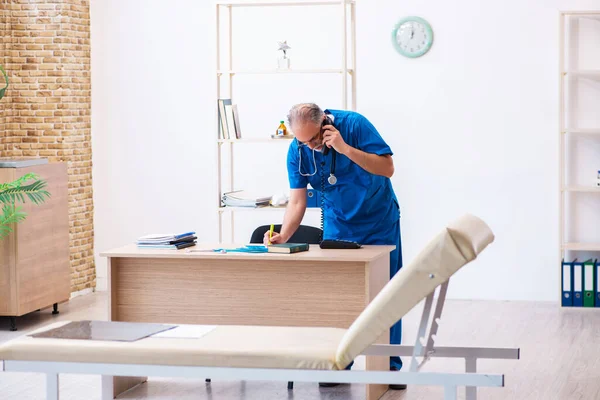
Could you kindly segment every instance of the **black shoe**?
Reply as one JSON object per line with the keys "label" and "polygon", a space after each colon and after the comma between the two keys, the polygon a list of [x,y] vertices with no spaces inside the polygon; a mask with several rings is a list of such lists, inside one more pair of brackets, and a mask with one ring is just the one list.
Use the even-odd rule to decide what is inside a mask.
{"label": "black shoe", "polygon": [[322,387],[334,387],[340,385],[340,383],[333,383],[319,382],[319,386]]}
{"label": "black shoe", "polygon": [[[340,385],[340,383],[326,382],[319,382],[319,386],[322,387],[334,387]],[[346,370],[350,370],[354,362],[352,362],[344,369]]]}
{"label": "black shoe", "polygon": [[[405,390],[407,389],[407,385],[405,384],[390,384],[389,387],[390,390]],[[397,371],[399,370],[395,367],[390,367],[390,371]]]}

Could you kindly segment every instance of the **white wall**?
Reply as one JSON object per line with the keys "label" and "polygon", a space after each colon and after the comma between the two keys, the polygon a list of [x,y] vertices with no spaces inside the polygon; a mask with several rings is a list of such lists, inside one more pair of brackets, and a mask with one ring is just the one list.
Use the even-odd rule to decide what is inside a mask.
{"label": "white wall", "polygon": [[[472,0],[408,3],[389,0],[357,0],[358,110],[372,121],[395,152],[396,172],[392,180],[401,204],[404,259],[408,262],[448,221],[467,211],[483,217],[497,234],[496,242],[469,268],[457,274],[449,293],[452,298],[558,300],[558,291],[558,9],[600,8],[598,1],[522,1],[486,2]],[[187,0],[162,1],[154,0],[92,0],[92,123],[96,253],[131,242],[144,233],[195,229],[201,241],[217,241],[215,111],[215,14],[212,2]],[[234,14],[235,68],[275,67],[277,40],[288,40],[293,67],[335,67],[341,39],[336,9],[296,8],[290,11],[249,9]],[[239,105],[245,137],[269,136],[293,103],[313,100],[325,107],[340,108],[341,84],[336,76],[252,75],[234,77],[234,101]],[[287,191],[285,169],[285,143],[236,146],[236,181],[271,193]],[[390,44],[391,28],[405,15],[421,15],[432,24],[435,37],[433,48],[425,57],[412,60],[401,57]],[[236,241],[246,242],[255,225],[281,221],[282,211],[236,214]],[[98,288],[106,288],[106,260],[97,256]],[[318,212],[307,214],[307,223],[317,224]]]}

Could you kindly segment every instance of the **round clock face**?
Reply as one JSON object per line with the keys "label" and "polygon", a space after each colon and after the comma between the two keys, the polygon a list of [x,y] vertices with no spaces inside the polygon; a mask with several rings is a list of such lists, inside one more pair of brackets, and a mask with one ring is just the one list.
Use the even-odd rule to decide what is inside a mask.
{"label": "round clock face", "polygon": [[422,56],[430,49],[433,42],[433,32],[428,22],[419,17],[407,17],[400,21],[395,27],[392,33],[392,41],[398,52],[404,56],[412,58]]}

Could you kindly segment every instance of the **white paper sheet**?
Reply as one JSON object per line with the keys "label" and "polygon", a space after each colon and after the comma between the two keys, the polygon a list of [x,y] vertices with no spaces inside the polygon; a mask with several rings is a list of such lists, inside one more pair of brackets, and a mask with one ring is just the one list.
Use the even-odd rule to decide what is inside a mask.
{"label": "white paper sheet", "polygon": [[174,328],[152,335],[152,337],[161,338],[188,338],[195,339],[200,338],[213,330],[217,326],[207,325],[180,325]]}

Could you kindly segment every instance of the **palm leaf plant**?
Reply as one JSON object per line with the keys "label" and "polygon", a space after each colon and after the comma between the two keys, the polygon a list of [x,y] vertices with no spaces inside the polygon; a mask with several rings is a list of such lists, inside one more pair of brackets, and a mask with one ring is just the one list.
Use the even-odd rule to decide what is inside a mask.
{"label": "palm leaf plant", "polygon": [[[2,206],[2,211],[0,215],[0,239],[7,237],[13,230],[11,225],[24,221],[27,215],[17,203],[23,203],[28,199],[35,204],[40,204],[50,197],[49,192],[45,190],[47,182],[34,173],[28,173],[14,181],[9,183],[0,183],[0,203]],[[0,70],[7,85],[0,90],[0,99],[3,98],[8,87],[9,83],[8,77],[4,69],[0,64]]]}
{"label": "palm leaf plant", "polygon": [[2,211],[0,215],[0,239],[6,237],[13,231],[12,225],[24,221],[27,215],[22,209],[22,207],[17,205],[19,202],[24,204],[27,199],[37,205],[43,203],[46,199],[50,197],[50,193],[46,190],[47,182],[34,173],[27,173],[13,182],[7,183],[0,183],[0,204],[2,204]]}

